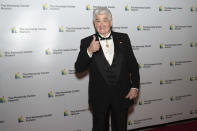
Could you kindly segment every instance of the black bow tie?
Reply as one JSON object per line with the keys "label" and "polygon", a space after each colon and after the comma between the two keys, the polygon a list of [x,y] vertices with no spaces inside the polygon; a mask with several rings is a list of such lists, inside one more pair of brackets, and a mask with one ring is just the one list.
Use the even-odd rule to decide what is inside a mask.
{"label": "black bow tie", "polygon": [[103,38],[105,37],[103,37],[98,34],[98,36],[100,39],[101,40],[108,40],[112,39],[111,35],[112,36],[110,33],[109,37]]}

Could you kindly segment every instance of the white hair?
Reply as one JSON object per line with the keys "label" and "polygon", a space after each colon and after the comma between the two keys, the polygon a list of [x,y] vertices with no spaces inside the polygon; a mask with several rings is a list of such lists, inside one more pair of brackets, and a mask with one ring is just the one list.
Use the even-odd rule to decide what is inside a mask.
{"label": "white hair", "polygon": [[94,22],[96,20],[96,16],[99,15],[104,15],[104,14],[108,16],[109,20],[112,21],[112,15],[110,11],[107,7],[97,7],[93,12],[93,20]]}

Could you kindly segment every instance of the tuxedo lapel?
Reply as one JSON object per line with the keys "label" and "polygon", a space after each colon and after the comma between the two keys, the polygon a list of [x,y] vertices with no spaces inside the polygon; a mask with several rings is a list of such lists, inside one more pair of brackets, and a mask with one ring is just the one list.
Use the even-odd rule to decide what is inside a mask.
{"label": "tuxedo lapel", "polygon": [[117,79],[118,79],[120,74],[122,63],[122,58],[123,56],[120,49],[120,38],[117,36],[119,35],[117,35],[113,32],[112,31],[112,35],[114,43],[114,57],[112,65],[113,64],[117,64],[115,65],[114,65],[114,69],[113,70],[116,75]]}
{"label": "tuxedo lapel", "polygon": [[105,80],[109,79],[107,77],[107,71],[108,71],[110,67],[109,68],[109,64],[105,57],[101,46],[99,50],[100,51],[95,52],[93,55],[94,58],[97,66],[99,70],[99,71]]}

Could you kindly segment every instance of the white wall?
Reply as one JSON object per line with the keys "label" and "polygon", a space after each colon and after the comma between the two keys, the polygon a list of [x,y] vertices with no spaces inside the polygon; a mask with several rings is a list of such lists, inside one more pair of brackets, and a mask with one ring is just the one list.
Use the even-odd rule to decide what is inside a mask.
{"label": "white wall", "polygon": [[134,108],[128,119],[128,129],[133,129],[193,118],[197,117],[196,89],[197,79],[197,58],[196,60],[197,50],[197,2],[194,0],[164,0],[125,0],[121,1],[115,0],[86,0],[82,1],[74,0],[45,0],[41,1],[23,0],[0,0],[0,85],[0,131],[91,131],[92,125],[92,117],[88,107],[88,76],[81,79],[77,79],[74,73],[74,65],[79,49],[81,39],[94,33],[94,29],[92,23],[92,11],[97,6],[108,6],[113,15],[113,21],[114,31],[124,32],[129,34],[135,54],[140,65],[141,85],[140,96]]}

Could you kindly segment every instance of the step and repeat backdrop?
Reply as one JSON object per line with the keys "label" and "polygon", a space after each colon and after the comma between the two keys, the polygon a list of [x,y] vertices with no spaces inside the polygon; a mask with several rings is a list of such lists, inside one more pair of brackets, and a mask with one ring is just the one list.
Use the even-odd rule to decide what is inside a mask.
{"label": "step and repeat backdrop", "polygon": [[74,64],[78,54],[81,39],[94,33],[94,29],[92,19],[92,13],[95,8],[99,6],[106,6],[111,10],[113,17],[113,30],[119,32],[127,33],[130,37],[133,49],[139,64],[141,79],[141,86],[140,95],[133,109],[130,113],[128,119],[128,129],[135,129],[155,125],[178,121],[197,117],[197,31],[197,0],[191,0],[111,0],[33,0],[0,0],[0,131],[92,131],[92,116],[88,106],[88,75],[78,79],[75,74]]}

